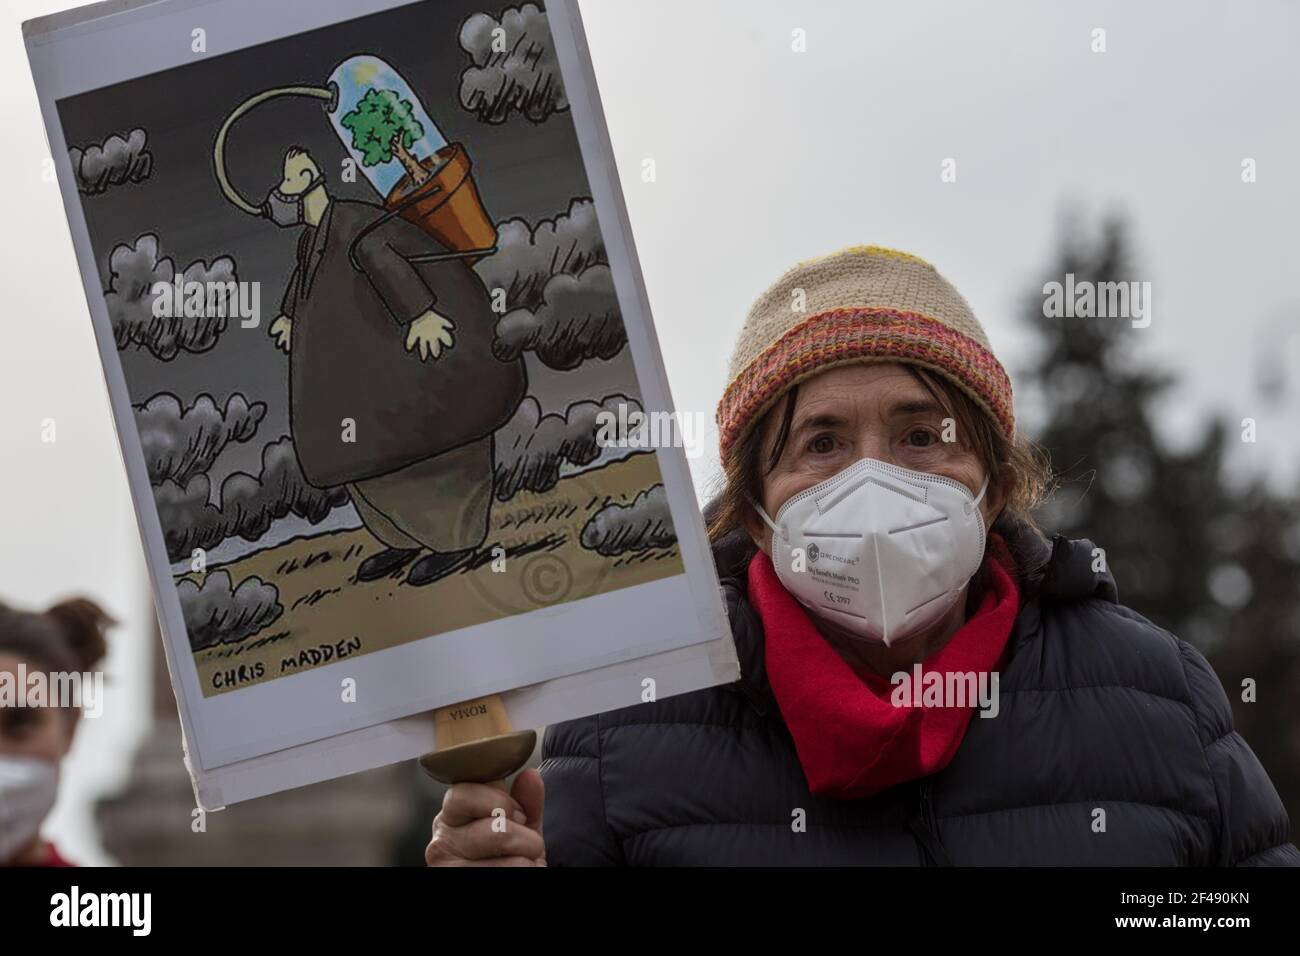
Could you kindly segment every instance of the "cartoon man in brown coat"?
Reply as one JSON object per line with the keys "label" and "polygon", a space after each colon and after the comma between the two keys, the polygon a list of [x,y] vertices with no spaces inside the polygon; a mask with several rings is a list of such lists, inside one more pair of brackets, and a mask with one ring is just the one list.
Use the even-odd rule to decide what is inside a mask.
{"label": "cartoon man in brown coat", "polygon": [[493,433],[507,421],[523,399],[527,383],[522,361],[502,362],[493,355],[494,319],[487,290],[465,259],[446,259],[447,248],[416,225],[373,204],[335,199],[327,190],[320,169],[307,152],[295,146],[285,155],[282,181],[268,201],[267,215],[282,226],[302,225],[294,270],[269,335],[290,357],[291,433],[305,478],[318,488],[345,485],[366,528],[386,547],[360,563],[357,578],[366,582],[389,576],[413,562],[405,581],[416,586],[429,584],[464,566],[485,541],[494,480]]}

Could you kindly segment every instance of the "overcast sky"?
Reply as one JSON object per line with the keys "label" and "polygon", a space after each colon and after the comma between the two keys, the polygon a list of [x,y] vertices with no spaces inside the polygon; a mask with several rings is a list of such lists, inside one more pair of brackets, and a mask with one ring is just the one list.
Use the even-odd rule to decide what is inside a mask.
{"label": "overcast sky", "polygon": [[[1139,280],[1153,282],[1153,322],[1133,340],[1184,379],[1157,422],[1173,442],[1184,440],[1210,407],[1259,421],[1259,444],[1241,450],[1294,480],[1300,460],[1300,237],[1300,125],[1292,119],[1294,91],[1300,88],[1300,5],[1268,2],[1041,3],[871,2],[852,0],[713,2],[662,0],[651,15],[631,17],[623,3],[582,0],[584,18],[675,401],[680,409],[713,413],[740,321],[753,299],[793,263],[852,244],[871,243],[905,249],[931,261],[969,300],[1014,379],[1026,339],[1012,313],[1052,260],[1060,217],[1071,204],[1090,222],[1108,210],[1123,211],[1132,221]],[[1270,355],[1292,367],[1289,393],[1269,405],[1256,394],[1257,364]],[[699,485],[716,471],[715,444],[693,467]],[[1257,160],[1258,182],[1241,183],[1241,160]],[[957,183],[940,182],[941,162],[957,159]],[[1091,53],[1092,30],[1106,30],[1106,53]],[[655,159],[657,183],[641,182],[642,161]],[[805,30],[807,53],[792,53],[793,30]]]}
{"label": "overcast sky", "polygon": [[[1259,444],[1238,448],[1234,468],[1268,467],[1277,480],[1295,479],[1300,463],[1300,237],[1300,125],[1294,121],[1294,91],[1300,88],[1300,6],[1280,2],[1006,3],[725,0],[584,0],[582,10],[669,378],[678,409],[711,419],[740,322],[753,299],[791,264],[854,243],[900,247],[932,261],[970,301],[1012,375],[1026,348],[1013,312],[1052,260],[1061,211],[1071,203],[1087,218],[1122,210],[1133,224],[1139,280],[1153,282],[1153,322],[1133,340],[1183,379],[1158,421],[1169,441],[1183,441],[1211,409],[1259,421]],[[44,136],[19,31],[20,21],[73,5],[63,0],[8,0],[0,33],[1,116],[10,148],[0,153],[4,276],[10,303],[0,356],[0,458],[8,504],[0,521],[0,595],[19,604],[40,605],[71,590],[95,593],[125,622],[109,668],[121,700],[142,700],[151,619],[140,549],[58,189],[41,180]],[[86,796],[119,778],[146,715],[115,708],[83,732],[52,830],[73,857],[94,861]],[[1292,369],[1286,392],[1269,402],[1258,393],[1259,365],[1268,359]],[[698,487],[706,488],[716,469],[715,445],[691,463]],[[56,419],[58,442],[39,443],[43,418]],[[1241,183],[1241,160],[1258,163],[1258,183]],[[941,162],[957,160],[957,183],[940,182]],[[1105,28],[1107,53],[1091,53],[1092,30]],[[794,30],[806,31],[806,53],[791,50]],[[655,162],[656,182],[642,182],[644,160]]]}

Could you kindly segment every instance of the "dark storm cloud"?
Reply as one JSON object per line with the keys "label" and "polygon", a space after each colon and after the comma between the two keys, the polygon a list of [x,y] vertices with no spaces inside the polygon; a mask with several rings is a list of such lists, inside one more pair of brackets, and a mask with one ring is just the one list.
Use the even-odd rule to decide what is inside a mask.
{"label": "dark storm cloud", "polygon": [[519,309],[506,314],[497,322],[493,351],[503,361],[512,360],[525,351],[531,351],[549,367],[562,371],[574,369],[589,359],[611,359],[625,347],[627,340],[610,271],[607,266],[593,266],[579,276],[557,275],[546,284],[543,302],[535,312]]}
{"label": "dark storm cloud", "polygon": [[630,505],[612,504],[597,512],[584,527],[580,537],[582,546],[608,557],[655,548],[669,548],[677,542],[664,485],[656,485],[637,496]]}
{"label": "dark storm cloud", "polygon": [[246,639],[278,619],[284,611],[276,587],[254,576],[244,579],[236,589],[227,570],[219,570],[208,574],[201,587],[188,578],[179,582],[177,588],[192,650],[196,651],[222,644],[234,644]]}
{"label": "dark storm cloud", "polygon": [[542,123],[555,113],[568,110],[569,104],[565,93],[546,15],[532,2],[517,8],[507,8],[499,19],[487,13],[475,13],[461,27],[459,43],[474,63],[461,75],[460,102],[463,108],[474,113],[482,123],[502,124],[516,111],[535,123]]}
{"label": "dark storm cloud", "polygon": [[146,148],[147,134],[144,129],[136,128],[131,131],[125,139],[118,135],[110,135],[104,143],[69,149],[69,156],[79,192],[86,195],[98,195],[111,187],[128,183],[140,183],[149,177],[153,166],[153,156]]}
{"label": "dark storm cloud", "polygon": [[143,234],[133,245],[119,244],[113,249],[109,260],[110,278],[105,297],[118,349],[125,349],[131,346],[148,349],[156,358],[165,361],[175,358],[180,351],[203,352],[214,347],[227,324],[227,316],[238,314],[237,305],[231,293],[237,280],[234,260],[220,256],[209,265],[200,259],[192,263],[182,273],[182,283],[200,283],[211,291],[197,316],[177,315],[155,316],[155,283],[173,284],[177,274],[171,258],[159,257],[159,240],[155,234]]}
{"label": "dark storm cloud", "polygon": [[641,409],[639,403],[622,395],[606,397],[601,403],[586,401],[570,404],[564,415],[552,414],[542,415],[537,401],[530,396],[524,399],[514,416],[495,436],[495,493],[499,501],[507,501],[520,491],[546,492],[554,488],[560,478],[560,471],[563,465],[585,466],[594,463],[603,450],[597,439],[601,427],[597,417],[603,412],[618,416],[623,405],[625,416]]}
{"label": "dark storm cloud", "polygon": [[175,562],[189,559],[196,548],[211,550],[229,538],[240,537],[251,542],[263,536],[273,522],[291,514],[318,525],[333,509],[349,502],[346,488],[322,489],[310,485],[303,476],[291,440],[283,438],[264,447],[260,475],[256,477],[242,472],[232,473],[222,483],[217,503],[211,501],[211,486],[207,475],[197,473],[183,485],[167,479],[153,488],[170,560]]}
{"label": "dark storm cloud", "polygon": [[233,442],[247,442],[253,437],[267,410],[265,403],[250,403],[242,394],[234,393],[228,399],[224,409],[218,408],[210,395],[201,395],[189,407],[183,407],[177,397],[168,393],[160,393],[135,409],[136,420],[152,486],[168,479],[183,486],[194,476],[208,471],[224,449]]}
{"label": "dark storm cloud", "polygon": [[567,212],[541,221],[534,228],[518,217],[501,223],[498,228],[497,252],[478,263],[475,267],[488,289],[505,291],[505,309],[536,310],[544,300],[545,286],[552,277],[563,274],[578,275],[594,265],[607,265],[606,252],[592,199],[581,198],[572,200]]}
{"label": "dark storm cloud", "polygon": [[591,359],[612,359],[626,346],[626,335],[593,202],[589,199],[574,199],[567,212],[540,222],[534,227],[519,219],[508,220],[498,227],[498,252],[477,264],[476,269],[495,297],[503,289],[505,313],[497,322],[494,352],[505,362],[531,350],[545,365],[558,370],[570,370]]}

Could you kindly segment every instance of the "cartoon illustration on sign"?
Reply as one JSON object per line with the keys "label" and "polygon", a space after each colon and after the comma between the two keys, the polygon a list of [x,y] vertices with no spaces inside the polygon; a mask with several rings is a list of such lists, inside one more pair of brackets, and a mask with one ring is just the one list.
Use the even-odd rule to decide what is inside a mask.
{"label": "cartoon illustration on sign", "polygon": [[62,101],[59,105],[91,239],[103,269],[103,289],[200,682],[209,697],[481,623],[680,574],[683,570],[656,457],[634,430],[642,409],[622,316],[544,13],[536,3],[487,12],[463,3],[420,4],[349,22]]}
{"label": "cartoon illustration on sign", "polygon": [[[317,487],[345,487],[364,525],[386,548],[364,559],[355,573],[361,583],[382,579],[419,558],[405,578],[414,587],[433,583],[468,562],[486,540],[494,463],[492,435],[516,412],[528,385],[522,358],[503,361],[493,354],[494,321],[487,289],[468,264],[495,250],[495,230],[478,196],[463,146],[449,146],[430,118],[414,105],[409,85],[387,64],[373,56],[354,56],[335,69],[325,88],[290,87],[259,93],[237,108],[218,133],[215,167],[223,191],[240,208],[263,215],[277,226],[299,229],[295,266],[270,333],[289,358],[291,437],[306,481]],[[286,147],[281,181],[261,207],[253,207],[236,192],[226,176],[222,154],[233,122],[253,107],[278,96],[326,97],[333,124],[385,205],[334,197],[319,163],[302,147]]]}

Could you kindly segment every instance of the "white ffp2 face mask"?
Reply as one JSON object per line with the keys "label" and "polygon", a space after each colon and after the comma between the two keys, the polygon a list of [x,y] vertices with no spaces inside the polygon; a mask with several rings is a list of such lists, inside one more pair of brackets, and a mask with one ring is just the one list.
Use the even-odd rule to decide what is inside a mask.
{"label": "white ffp2 face mask", "polygon": [[780,581],[797,600],[816,615],[865,640],[891,646],[921,632],[944,616],[983,561],[987,533],[979,506],[989,485],[987,476],[977,497],[959,481],[866,458],[784,502],[774,522],[756,502],[757,511],[773,531],[772,560]]}
{"label": "white ffp2 face mask", "polygon": [[26,757],[0,756],[0,864],[10,861],[15,854],[29,844],[39,834],[40,826],[54,806],[57,796],[59,772],[58,765],[49,761]]}

